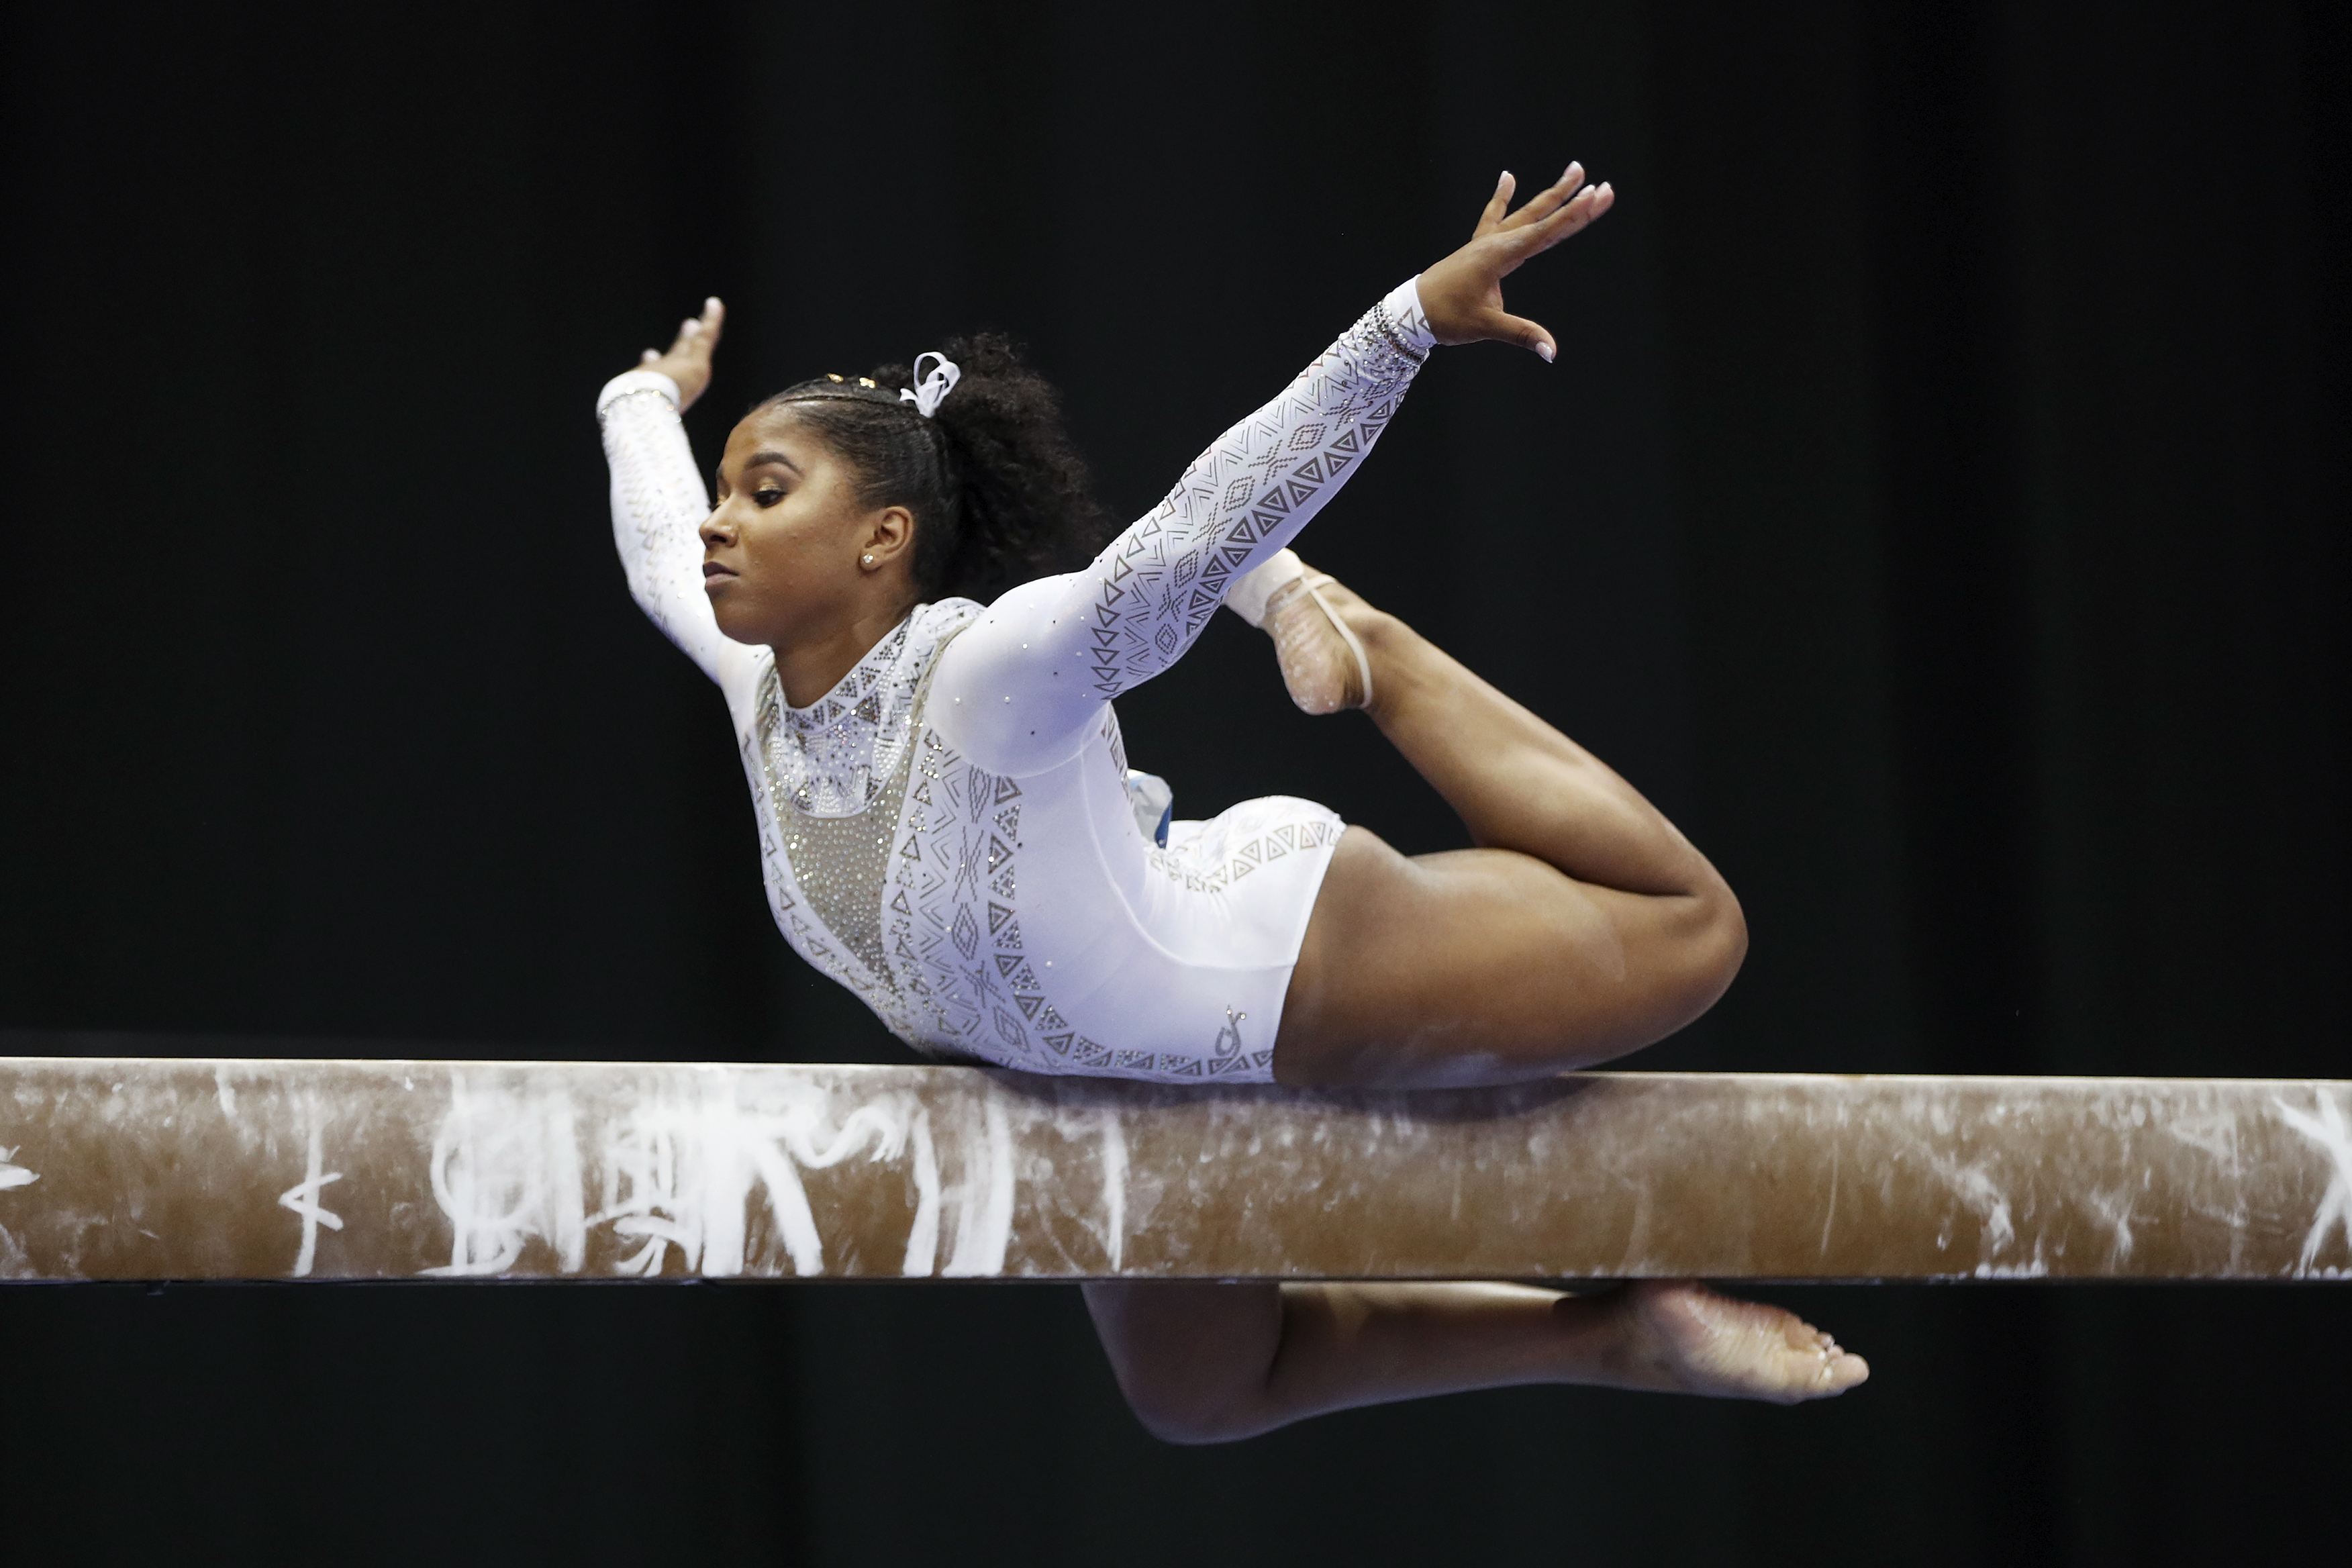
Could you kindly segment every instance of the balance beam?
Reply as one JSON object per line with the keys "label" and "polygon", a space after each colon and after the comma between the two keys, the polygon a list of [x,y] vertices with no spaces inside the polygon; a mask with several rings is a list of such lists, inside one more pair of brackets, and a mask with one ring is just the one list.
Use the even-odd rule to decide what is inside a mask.
{"label": "balance beam", "polygon": [[1478,1091],[1327,1094],[1255,1087],[1179,1089],[965,1068],[422,1061],[0,1058],[0,1278],[29,1280],[501,1278],[1225,1279],[2352,1279],[2352,1082],[2206,1080],[1604,1073]]}

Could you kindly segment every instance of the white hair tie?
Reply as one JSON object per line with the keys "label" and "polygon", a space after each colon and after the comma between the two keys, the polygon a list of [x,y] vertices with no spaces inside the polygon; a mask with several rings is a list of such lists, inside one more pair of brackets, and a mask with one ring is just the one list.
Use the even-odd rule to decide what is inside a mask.
{"label": "white hair tie", "polygon": [[[919,356],[912,366],[918,384],[914,388],[900,389],[900,401],[914,403],[918,413],[925,418],[933,417],[938,406],[961,380],[961,368],[940,353],[930,352]],[[925,360],[937,362],[927,376],[922,368]]]}

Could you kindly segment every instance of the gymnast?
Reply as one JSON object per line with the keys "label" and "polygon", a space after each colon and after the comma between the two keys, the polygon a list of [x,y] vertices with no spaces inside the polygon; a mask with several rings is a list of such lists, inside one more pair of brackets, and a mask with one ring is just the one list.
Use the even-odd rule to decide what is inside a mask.
{"label": "gymnast", "polygon": [[[757,405],[733,428],[707,496],[678,417],[708,387],[724,313],[718,300],[599,395],[617,544],[637,604],[723,691],[751,788],[769,901],[787,942],[918,1049],[944,1059],[1164,1082],[1411,1088],[1499,1084],[1585,1068],[1654,1042],[1701,1015],[1728,987],[1746,947],[1741,911],[1721,876],[1654,806],[1596,758],[1389,615],[1302,563],[1287,546],[1365,458],[1433,346],[1499,340],[1555,358],[1551,333],[1503,310],[1502,279],[1608,212],[1614,194],[1577,166],[1515,211],[1506,173],[1464,247],[1389,293],[1276,396],[1213,441],[1156,508],[1108,541],[1050,387],[994,335],[951,341],[909,365],[804,381]],[[1844,1392],[1867,1367],[1788,1311],[1657,1280],[1595,1296],[1501,1284],[1092,1283],[1086,1298],[1122,1388],[1147,1427],[1173,1442],[1231,1440],[1331,1410],[1474,1387],[1551,1381],[1794,1402]],[[1164,785],[1129,768],[1112,700],[1175,663],[1222,604],[1270,633],[1292,699],[1310,714],[1360,708],[1462,817],[1476,847],[1410,858],[1318,805],[1284,796],[1244,802],[1207,821],[1171,821]]]}

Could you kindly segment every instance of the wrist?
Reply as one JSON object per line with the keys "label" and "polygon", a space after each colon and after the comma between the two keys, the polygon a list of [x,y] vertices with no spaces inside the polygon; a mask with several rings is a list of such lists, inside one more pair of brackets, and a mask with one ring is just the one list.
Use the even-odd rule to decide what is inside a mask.
{"label": "wrist", "polygon": [[613,404],[625,397],[650,394],[659,395],[667,401],[674,413],[683,408],[685,400],[677,381],[662,372],[638,367],[612,378],[599,393],[596,406],[600,419]]}
{"label": "wrist", "polygon": [[1421,291],[1423,275],[1418,274],[1389,291],[1377,308],[1384,326],[1404,350],[1417,358],[1425,358],[1437,342]]}

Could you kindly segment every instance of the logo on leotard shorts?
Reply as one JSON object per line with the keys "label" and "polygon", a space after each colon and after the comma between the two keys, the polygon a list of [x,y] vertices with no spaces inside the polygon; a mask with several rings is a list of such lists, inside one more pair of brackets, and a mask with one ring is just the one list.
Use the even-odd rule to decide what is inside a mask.
{"label": "logo on leotard shorts", "polygon": [[1246,1013],[1235,1011],[1228,1006],[1225,1010],[1226,1022],[1218,1034],[1214,1047],[1214,1056],[1221,1059],[1233,1057],[1240,1052],[1243,1045],[1238,1026],[1248,1017]]}

